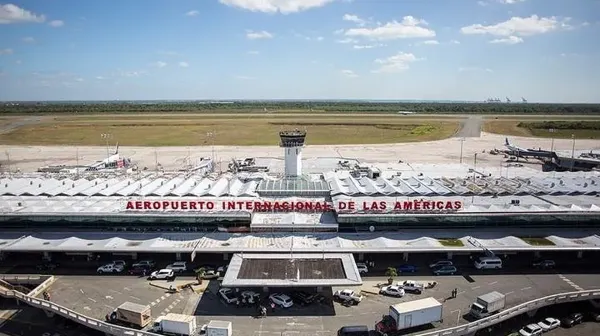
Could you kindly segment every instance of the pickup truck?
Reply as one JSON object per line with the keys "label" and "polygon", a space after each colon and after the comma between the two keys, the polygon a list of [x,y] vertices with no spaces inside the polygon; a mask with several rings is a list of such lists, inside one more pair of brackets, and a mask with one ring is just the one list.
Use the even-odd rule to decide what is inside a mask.
{"label": "pickup truck", "polygon": [[405,280],[407,281],[399,282],[397,285],[404,289],[407,293],[408,292],[416,294],[420,294],[422,293],[424,289],[424,285],[413,280]]}
{"label": "pickup truck", "polygon": [[356,305],[357,304],[361,302],[363,298],[363,296],[349,289],[345,289],[340,291],[336,291],[333,296],[335,300],[350,302]]}
{"label": "pickup truck", "polygon": [[380,289],[379,293],[382,294],[395,297],[402,297],[406,294],[403,288],[399,286],[391,285],[389,286],[385,286]]}
{"label": "pickup truck", "polygon": [[99,274],[110,273],[121,273],[124,269],[123,265],[110,263],[111,264],[108,264],[101,266],[97,269],[97,273]]}

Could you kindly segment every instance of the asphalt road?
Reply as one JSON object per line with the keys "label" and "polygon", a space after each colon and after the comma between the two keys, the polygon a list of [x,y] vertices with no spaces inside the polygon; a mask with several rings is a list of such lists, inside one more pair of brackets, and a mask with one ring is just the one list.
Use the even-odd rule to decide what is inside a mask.
{"label": "asphalt road", "polygon": [[[171,312],[197,315],[199,324],[216,319],[233,321],[235,336],[247,336],[292,335],[297,336],[334,335],[341,326],[362,324],[371,327],[388,311],[389,305],[431,296],[444,303],[444,321],[435,326],[442,328],[467,323],[463,316],[477,296],[496,290],[507,295],[507,306],[513,306],[537,298],[557,293],[596,288],[600,287],[600,274],[531,274],[527,275],[513,274],[492,274],[484,275],[435,277],[431,276],[414,276],[398,277],[398,280],[407,279],[422,281],[438,280],[438,285],[420,295],[407,294],[404,298],[399,299],[376,295],[368,295],[359,306],[346,307],[337,303],[313,305],[308,307],[295,306],[289,309],[279,309],[269,313],[267,318],[259,319],[254,318],[255,309],[233,307],[222,302],[215,294],[218,283],[211,284],[211,291],[202,295],[199,300],[188,292],[170,295],[161,289],[149,286],[148,282],[142,278],[126,276],[59,276],[50,290],[53,300],[59,304],[93,317],[103,319],[106,314],[124,302],[128,301],[152,306],[152,315],[156,317]],[[385,282],[385,277],[363,278],[364,284],[363,289],[374,289],[375,284]],[[448,299],[453,288],[458,288],[458,298]]]}
{"label": "asphalt road", "polygon": [[453,136],[456,137],[462,138],[465,137],[481,137],[481,129],[483,120],[482,116],[474,116],[470,116],[465,119],[461,124],[461,129]]}

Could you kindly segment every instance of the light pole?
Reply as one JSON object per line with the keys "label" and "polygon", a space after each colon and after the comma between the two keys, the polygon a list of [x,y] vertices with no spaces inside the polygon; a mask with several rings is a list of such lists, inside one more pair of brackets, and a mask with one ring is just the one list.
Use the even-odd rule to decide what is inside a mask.
{"label": "light pole", "polygon": [[460,149],[460,162],[462,165],[463,159],[463,146],[465,140],[466,140],[464,137],[460,139],[460,144],[461,142]]}
{"label": "light pole", "polygon": [[211,142],[211,156],[213,163],[214,166],[215,162],[214,142],[214,132],[207,132],[206,134],[207,138],[209,138]]}
{"label": "light pole", "polygon": [[475,183],[476,175],[476,171],[477,157],[477,153],[475,153],[474,156],[474,160],[473,177],[474,182],[473,180],[474,184]]}
{"label": "light pole", "polygon": [[101,135],[101,139],[104,139],[106,142],[107,161],[107,166],[109,163],[110,154],[109,149],[109,142],[111,138],[112,140],[112,134],[108,133],[102,133]]}
{"label": "light pole", "polygon": [[574,165],[574,159],[575,143],[575,136],[573,133],[571,137],[572,139],[572,152],[571,159],[572,157],[571,166],[571,171],[573,171]]}

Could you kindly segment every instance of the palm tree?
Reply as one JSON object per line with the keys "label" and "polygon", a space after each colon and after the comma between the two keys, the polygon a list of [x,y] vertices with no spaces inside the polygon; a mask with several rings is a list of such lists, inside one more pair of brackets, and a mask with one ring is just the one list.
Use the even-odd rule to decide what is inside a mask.
{"label": "palm tree", "polygon": [[386,270],[385,275],[389,277],[388,279],[388,283],[389,285],[393,284],[394,277],[398,276],[398,273],[396,268],[394,267],[388,267]]}
{"label": "palm tree", "polygon": [[203,276],[205,275],[206,269],[203,267],[200,268],[195,270],[196,278],[198,282],[199,285],[201,285],[203,280]]}

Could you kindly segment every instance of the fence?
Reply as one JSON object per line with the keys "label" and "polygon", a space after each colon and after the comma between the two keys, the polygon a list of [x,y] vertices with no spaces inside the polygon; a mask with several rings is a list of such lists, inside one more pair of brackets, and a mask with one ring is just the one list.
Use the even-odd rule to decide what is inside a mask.
{"label": "fence", "polygon": [[486,318],[481,319],[471,323],[445,329],[418,334],[417,336],[459,336],[472,334],[484,328],[486,328],[514,317],[518,315],[550,305],[564,303],[587,300],[591,300],[600,298],[600,289],[590,290],[557,294],[530,301],[507,309],[499,313]]}
{"label": "fence", "polygon": [[119,326],[85,316],[74,311],[58,305],[54,303],[33,297],[27,295],[17,291],[4,288],[3,286],[0,286],[0,295],[9,298],[14,298],[31,306],[37,308],[52,312],[77,322],[85,326],[111,335],[122,336],[160,336],[160,335],[153,333]]}

